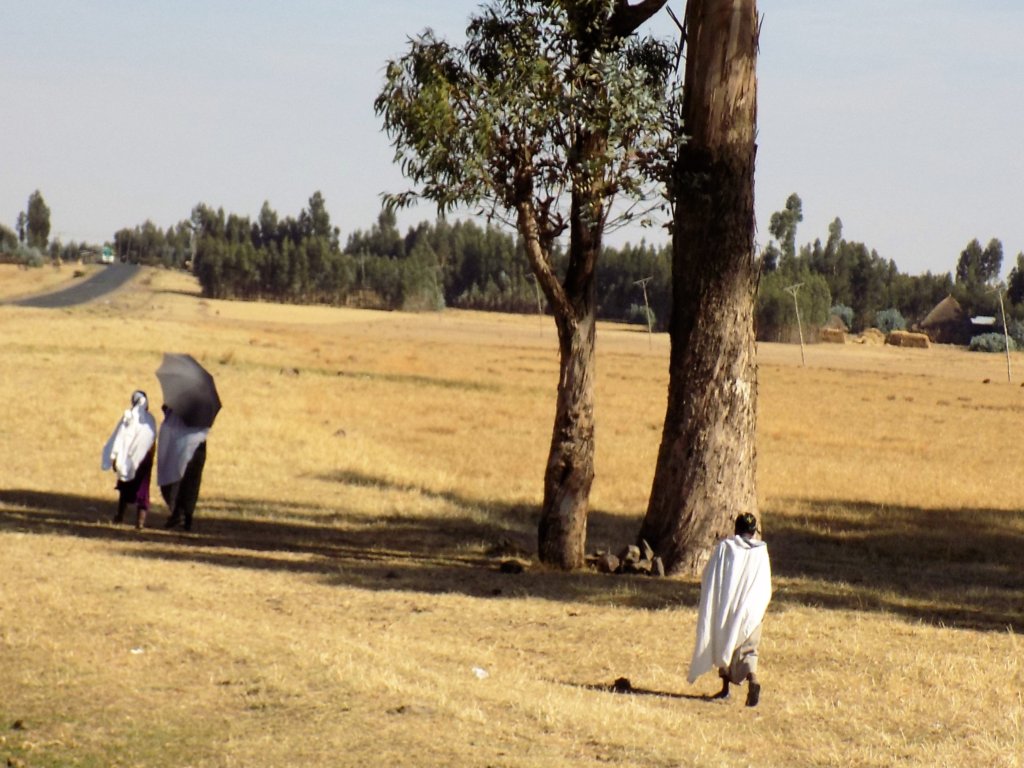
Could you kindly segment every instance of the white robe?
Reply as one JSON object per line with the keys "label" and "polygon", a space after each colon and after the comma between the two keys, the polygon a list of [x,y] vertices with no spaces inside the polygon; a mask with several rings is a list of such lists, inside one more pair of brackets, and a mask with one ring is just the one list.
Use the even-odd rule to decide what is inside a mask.
{"label": "white robe", "polygon": [[728,668],[734,653],[762,622],[772,595],[770,561],[765,543],[736,535],[719,543],[704,570],[701,588],[701,597],[696,632],[696,642],[687,680],[692,684],[703,674],[715,667]]}
{"label": "white robe", "polygon": [[181,480],[190,461],[199,445],[207,440],[209,429],[188,427],[181,418],[172,412],[166,416],[161,425],[159,437],[157,460],[157,484],[162,487]]}
{"label": "white robe", "polygon": [[120,481],[128,482],[134,479],[137,469],[152,447],[156,437],[156,425],[153,417],[148,410],[148,405],[145,398],[140,398],[139,402],[130,409],[126,410],[104,447],[101,459],[101,467],[105,472],[115,467]]}

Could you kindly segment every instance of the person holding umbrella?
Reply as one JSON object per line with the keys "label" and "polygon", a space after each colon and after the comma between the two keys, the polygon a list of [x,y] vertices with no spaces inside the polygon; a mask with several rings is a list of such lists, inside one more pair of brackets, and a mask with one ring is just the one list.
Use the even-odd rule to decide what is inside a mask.
{"label": "person holding umbrella", "polygon": [[164,417],[160,429],[158,444],[158,467],[157,478],[161,493],[171,513],[164,527],[170,529],[182,523],[186,531],[191,530],[193,516],[199,493],[206,456],[206,445],[209,429],[189,427],[166,403],[163,407]]}
{"label": "person holding umbrella", "polygon": [[163,417],[158,442],[157,482],[171,513],[164,527],[170,529],[182,524],[186,532],[191,529],[206,459],[206,444],[210,428],[221,406],[220,400],[211,375],[191,356],[166,354],[157,373],[164,394]]}
{"label": "person holding umbrella", "polygon": [[146,394],[139,389],[131,395],[131,407],[125,411],[103,449],[101,466],[104,471],[113,470],[118,474],[116,486],[119,496],[117,511],[113,519],[115,523],[123,522],[126,507],[130,504],[136,505],[136,529],[143,528],[150,503],[150,483],[156,433],[155,420],[149,412]]}

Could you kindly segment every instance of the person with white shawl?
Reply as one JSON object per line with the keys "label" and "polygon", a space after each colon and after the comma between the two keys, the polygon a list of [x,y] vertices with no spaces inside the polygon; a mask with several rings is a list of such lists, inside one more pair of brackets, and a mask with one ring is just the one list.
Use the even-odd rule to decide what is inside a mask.
{"label": "person with white shawl", "polygon": [[165,416],[160,429],[158,445],[157,480],[161,493],[171,513],[164,527],[169,529],[183,523],[186,531],[191,530],[193,515],[199,492],[206,455],[206,442],[209,432],[207,428],[191,427],[166,404],[162,408]]}
{"label": "person with white shawl", "polygon": [[734,536],[719,542],[703,572],[700,603],[696,631],[696,642],[687,680],[692,684],[703,674],[717,667],[724,686],[714,698],[728,698],[730,684],[748,683],[746,706],[757,706],[761,688],[756,676],[761,625],[772,594],[770,563],[766,543],[753,538],[757,531],[757,521],[753,514],[745,513],[736,518]]}
{"label": "person with white shawl", "polygon": [[137,509],[136,528],[142,529],[150,504],[150,483],[156,433],[156,423],[148,408],[148,400],[144,391],[136,390],[131,397],[131,407],[125,411],[103,449],[101,466],[104,471],[114,470],[117,474],[116,488],[119,492],[118,509],[113,519],[116,524],[123,521],[126,507],[133,503]]}

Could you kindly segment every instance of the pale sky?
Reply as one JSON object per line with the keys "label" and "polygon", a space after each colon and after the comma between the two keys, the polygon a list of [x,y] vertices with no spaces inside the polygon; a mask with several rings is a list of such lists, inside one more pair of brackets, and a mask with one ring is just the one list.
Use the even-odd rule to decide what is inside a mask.
{"label": "pale sky", "polygon": [[[9,0],[0,16],[0,221],[12,229],[31,192],[39,188],[51,210],[51,238],[103,242],[117,230],[151,220],[164,229],[187,217],[198,202],[255,218],[265,199],[282,216],[298,214],[314,191],[321,190],[343,242],[354,229],[368,229],[376,220],[382,192],[406,189],[373,108],[387,59],[402,54],[408,37],[428,26],[457,43],[477,0],[244,0]],[[768,220],[793,191],[802,196],[804,215],[797,243],[827,238],[828,223],[840,216],[846,239],[861,241],[908,273],[952,271],[966,243],[1001,238],[1006,272],[1024,246],[1020,188],[1024,178],[1024,44],[1024,2],[1015,0],[761,0],[758,11],[764,16],[759,63],[759,142],[756,187],[759,241],[768,241]],[[399,215],[401,228],[434,218],[433,208],[425,207]],[[611,240],[666,240],[660,230],[633,230]],[[663,11],[644,31],[673,35],[675,27]],[[682,17],[684,0],[669,0]]]}

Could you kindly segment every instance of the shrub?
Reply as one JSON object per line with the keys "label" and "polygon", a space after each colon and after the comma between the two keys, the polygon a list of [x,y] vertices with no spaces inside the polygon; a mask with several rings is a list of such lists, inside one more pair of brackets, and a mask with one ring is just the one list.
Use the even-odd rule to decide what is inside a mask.
{"label": "shrub", "polygon": [[19,242],[15,233],[4,225],[0,224],[0,260],[6,261],[8,258],[12,258],[19,246]]}
{"label": "shrub", "polygon": [[906,330],[906,322],[899,310],[894,308],[890,308],[876,312],[875,326],[884,333],[888,334],[892,331]]}
{"label": "shrub", "polygon": [[[1006,351],[1006,346],[1003,333],[986,333],[971,338],[969,345],[969,350],[973,351],[988,352],[1002,352]],[[1016,350],[1017,346],[1012,338],[1009,341],[1009,346],[1011,351]]]}
{"label": "shrub", "polygon": [[1024,321],[1010,318],[1007,322],[1007,327],[1008,333],[1011,339],[1015,344],[1017,348],[1024,347]]}
{"label": "shrub", "polygon": [[46,262],[46,258],[36,247],[19,244],[15,254],[15,263],[30,267],[42,267]]}
{"label": "shrub", "polygon": [[638,324],[653,327],[656,325],[656,319],[653,311],[646,306],[633,303],[626,314],[625,322],[632,324]]}

